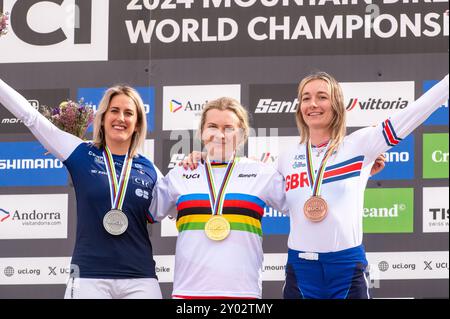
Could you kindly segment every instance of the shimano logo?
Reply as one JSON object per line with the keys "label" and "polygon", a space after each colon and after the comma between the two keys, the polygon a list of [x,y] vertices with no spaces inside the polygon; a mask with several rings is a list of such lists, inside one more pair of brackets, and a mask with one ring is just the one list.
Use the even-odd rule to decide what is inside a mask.
{"label": "shimano logo", "polygon": [[384,155],[386,159],[386,162],[408,162],[410,159],[410,154],[407,152],[388,152],[384,154]]}
{"label": "shimano logo", "polygon": [[292,101],[277,101],[270,99],[260,99],[256,107],[255,112],[256,113],[295,113],[297,110],[299,103],[298,99],[296,98]]}
{"label": "shimano logo", "polygon": [[400,97],[398,99],[393,101],[391,100],[384,100],[380,98],[370,98],[366,101],[361,101],[357,98],[351,98],[346,108],[348,112],[352,110],[357,106],[362,110],[380,110],[403,109],[408,106],[408,101],[404,100]]}
{"label": "shimano logo", "polygon": [[257,176],[257,174],[239,174],[238,177],[241,178],[256,178]]}
{"label": "shimano logo", "polygon": [[63,166],[62,162],[57,159],[53,159],[47,158],[49,159],[14,159],[0,160],[0,170],[4,170],[33,169],[47,169],[62,168]]}

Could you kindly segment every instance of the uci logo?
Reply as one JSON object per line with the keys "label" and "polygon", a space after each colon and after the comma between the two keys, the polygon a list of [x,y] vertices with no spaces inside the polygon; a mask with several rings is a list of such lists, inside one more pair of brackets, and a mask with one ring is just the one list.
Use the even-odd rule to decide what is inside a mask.
{"label": "uci logo", "polygon": [[43,1],[29,0],[2,0],[0,4],[0,11],[10,13],[10,25],[8,36],[2,39],[2,45],[11,49],[3,51],[0,57],[0,63],[35,62],[89,61],[95,61],[108,60],[108,24],[109,0],[47,0]]}

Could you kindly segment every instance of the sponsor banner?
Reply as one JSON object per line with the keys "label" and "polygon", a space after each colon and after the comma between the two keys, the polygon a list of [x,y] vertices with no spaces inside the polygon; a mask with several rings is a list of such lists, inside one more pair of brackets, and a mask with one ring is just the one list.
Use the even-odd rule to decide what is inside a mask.
{"label": "sponsor banner", "polygon": [[434,134],[423,134],[423,178],[427,179],[444,178],[449,178],[449,137],[448,133],[438,133]]}
{"label": "sponsor banner", "polygon": [[264,254],[263,268],[262,277],[263,281],[285,281],[285,268],[287,261],[287,253],[272,253],[270,254]]}
{"label": "sponsor banner", "polygon": [[376,125],[388,118],[393,114],[403,109],[407,108],[410,103],[414,101],[414,95],[415,89],[413,81],[405,81],[401,82],[365,82],[341,83],[344,96],[344,102],[347,112],[347,127],[363,127]]}
{"label": "sponsor banner", "polygon": [[[48,90],[19,90],[19,93],[23,95],[29,102],[32,107],[38,110],[42,106],[54,107],[59,105],[63,101],[67,100],[70,96],[69,89],[52,89]],[[0,133],[30,133],[29,129],[24,125],[22,121],[18,119],[9,112],[4,106],[0,104]]]}
{"label": "sponsor banner", "polygon": [[70,266],[71,257],[37,257],[33,258],[0,258],[0,285],[49,285],[66,284],[69,278],[70,271],[75,274],[77,271],[76,266]]}
{"label": "sponsor banner", "polygon": [[299,143],[299,136],[278,136],[278,130],[273,128],[268,131],[258,129],[258,136],[250,136],[248,140],[248,158],[254,158],[263,162],[271,164],[275,164],[277,162],[279,155],[288,150]]}
{"label": "sponsor banner", "polygon": [[363,214],[363,227],[364,233],[412,233],[414,230],[413,226],[414,218],[414,188],[391,188],[389,189],[366,189],[365,196]]}
{"label": "sponsor banner", "polygon": [[146,139],[144,142],[141,152],[142,152],[141,154],[148,158],[148,159],[154,163],[154,140],[152,139]]}
{"label": "sponsor banner", "polygon": [[[134,87],[141,97],[143,101],[147,119],[147,131],[151,133],[154,129],[155,99],[155,87]],[[105,92],[109,88],[103,87],[99,88],[79,88],[77,92],[77,100],[83,99],[85,103],[90,104],[93,108],[95,113],[98,110],[99,104]],[[88,132],[92,132],[93,128],[93,125],[89,125]]]}
{"label": "sponsor banner", "polygon": [[444,13],[447,8],[447,3],[420,3],[408,1],[381,1],[368,5],[366,1],[299,1],[275,0],[267,1],[247,0],[243,1],[217,0],[188,0],[166,1],[129,0],[114,3],[110,8],[110,45],[109,56],[111,60],[146,60],[151,59],[228,57],[269,56],[329,55],[331,47],[335,55],[366,54],[383,54],[448,52],[448,16]]}
{"label": "sponsor banner", "polygon": [[68,183],[68,174],[61,161],[60,161],[50,154],[46,155],[47,152],[41,144],[37,142],[4,142],[0,144],[0,173],[2,178],[0,180],[0,187],[5,186],[66,186]]}
{"label": "sponsor banner", "polygon": [[249,93],[250,103],[249,107],[251,114],[252,126],[270,128],[275,125],[277,128],[282,127],[296,127],[295,113],[299,105],[299,102],[297,98],[297,84],[267,84],[263,85],[249,85]]}
{"label": "sponsor banner", "polygon": [[155,255],[154,258],[156,264],[155,271],[156,269],[156,274],[158,277],[158,282],[163,283],[172,283],[174,278],[174,274],[175,256],[173,255]]}
{"label": "sponsor banner", "polygon": [[415,162],[414,153],[414,135],[411,134],[395,147],[391,148],[388,152],[384,153],[386,160],[386,165],[384,169],[379,173],[371,177],[372,180],[410,180],[414,178],[414,166]]}
{"label": "sponsor banner", "polygon": [[171,134],[170,139],[163,140],[163,163],[161,168],[162,174],[167,174],[169,170],[173,168],[179,164],[184,158],[194,150],[201,151],[201,143],[197,137],[197,131],[191,132],[193,131],[184,130],[182,131],[172,131]]}
{"label": "sponsor banner", "polygon": [[67,238],[68,216],[68,194],[34,194],[32,195],[0,195],[0,239],[30,239]]}
{"label": "sponsor banner", "polygon": [[423,190],[423,233],[449,232],[449,187],[424,187]]}
{"label": "sponsor banner", "polygon": [[46,0],[38,1],[2,0],[3,6],[0,11],[10,13],[10,23],[8,36],[2,37],[2,47],[9,49],[3,50],[0,56],[0,63],[47,62],[86,61],[107,61],[108,57],[109,0]]}
{"label": "sponsor banner", "polygon": [[[424,125],[447,125],[449,124],[449,120],[448,99],[447,102],[444,104],[431,115],[424,123]],[[429,81],[424,81],[423,84],[423,93],[427,92],[430,89],[437,83],[440,81],[435,80],[431,80]]]}
{"label": "sponsor banner", "polygon": [[416,279],[449,279],[449,251],[422,251],[420,252],[371,252],[366,254],[367,259],[370,266],[370,274],[371,280],[393,280]]}
{"label": "sponsor banner", "polygon": [[204,85],[182,86],[167,86],[163,88],[163,130],[197,130],[199,125],[201,115],[204,105],[209,101],[224,96],[230,97],[240,101],[241,93],[240,85]]}

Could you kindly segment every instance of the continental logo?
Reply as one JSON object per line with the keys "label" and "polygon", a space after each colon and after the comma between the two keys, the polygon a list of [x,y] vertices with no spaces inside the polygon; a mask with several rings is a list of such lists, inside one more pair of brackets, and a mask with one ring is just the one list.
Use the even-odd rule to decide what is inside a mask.
{"label": "continental logo", "polygon": [[379,98],[370,98],[364,101],[357,98],[351,98],[346,108],[347,111],[352,111],[356,107],[362,110],[389,110],[396,109],[394,110],[403,109],[408,106],[408,101],[404,100],[400,97],[396,100],[386,100]]}
{"label": "continental logo", "polygon": [[255,112],[256,113],[296,113],[299,103],[298,99],[296,98],[292,101],[278,101],[270,99],[260,99],[256,107]]}

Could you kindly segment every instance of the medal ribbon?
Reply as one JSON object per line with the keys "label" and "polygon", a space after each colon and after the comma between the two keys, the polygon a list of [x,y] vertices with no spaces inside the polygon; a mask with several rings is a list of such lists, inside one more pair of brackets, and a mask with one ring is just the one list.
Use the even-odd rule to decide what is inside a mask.
{"label": "medal ribbon", "polygon": [[117,181],[117,177],[113,158],[109,149],[106,145],[103,152],[103,156],[107,173],[110,188],[110,192],[112,209],[117,209],[121,210],[123,205],[127,187],[131,170],[133,159],[130,159],[127,152],[124,160],[124,164],[121,172],[119,181]]}
{"label": "medal ribbon", "polygon": [[210,202],[212,210],[212,215],[221,215],[222,213],[225,194],[225,190],[231,177],[234,168],[238,161],[233,154],[232,160],[228,163],[227,168],[218,193],[216,192],[215,185],[214,177],[211,166],[209,158],[206,159],[206,163],[205,167],[206,177],[208,184]]}
{"label": "medal ribbon", "polygon": [[330,147],[331,141],[328,142],[327,149],[321,162],[318,172],[317,177],[315,176],[313,163],[312,158],[312,148],[311,143],[309,140],[306,147],[306,152],[307,172],[310,186],[313,192],[313,196],[320,196],[321,188],[322,183],[325,170],[327,161],[333,152],[335,147]]}

